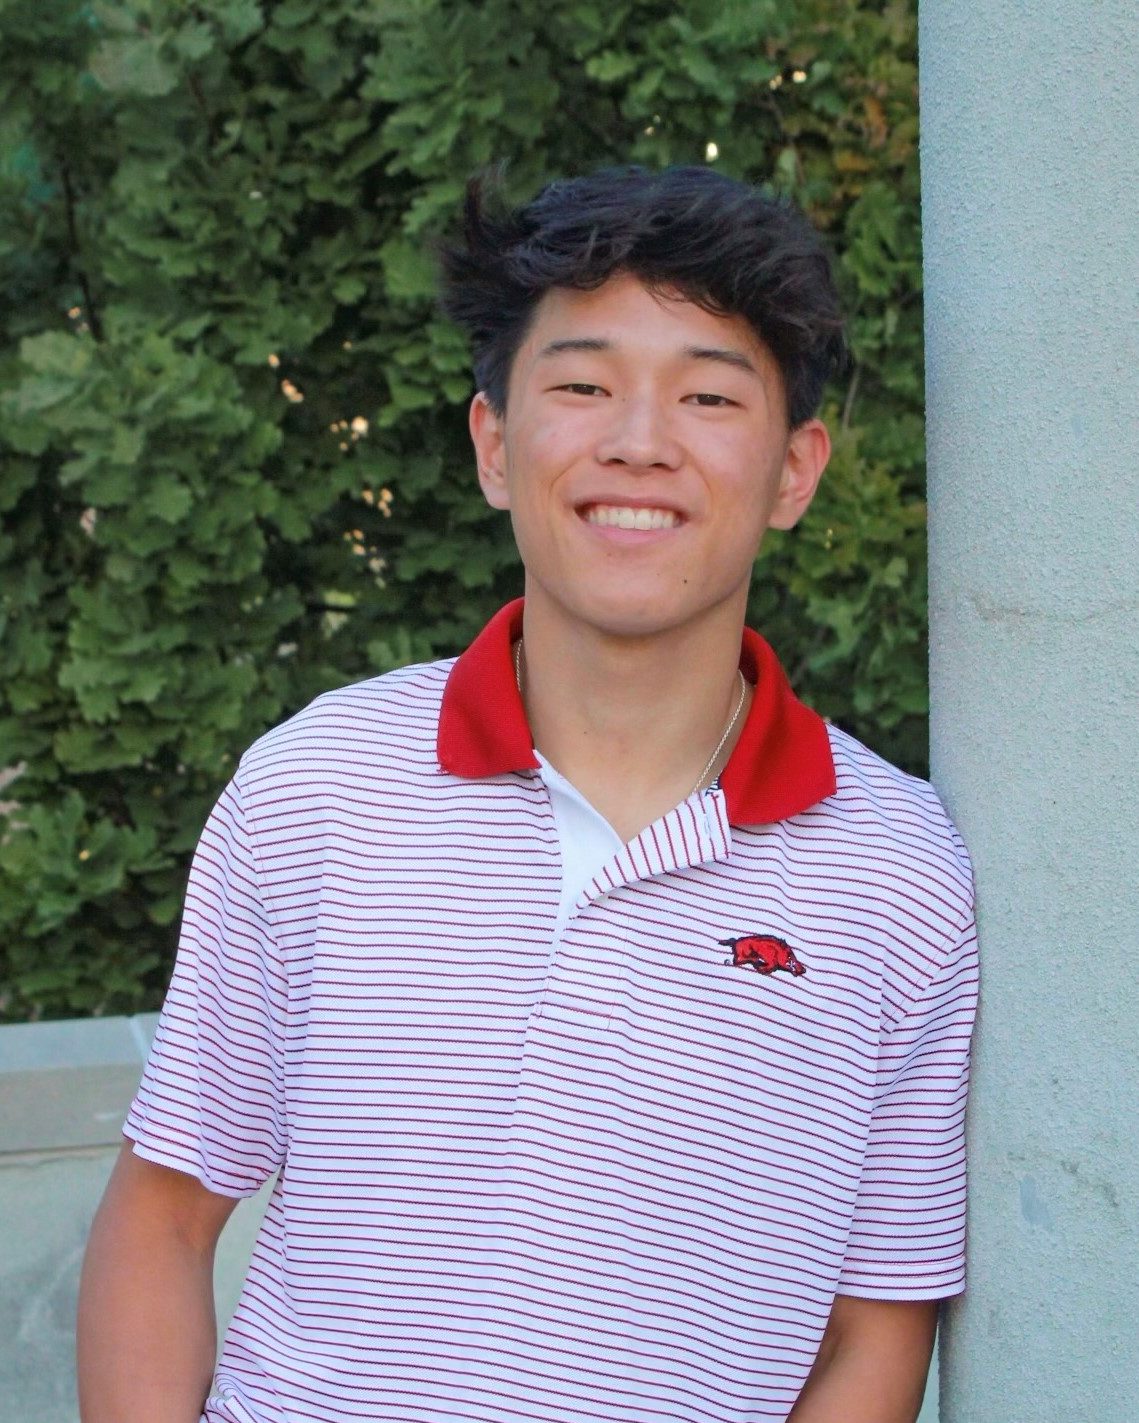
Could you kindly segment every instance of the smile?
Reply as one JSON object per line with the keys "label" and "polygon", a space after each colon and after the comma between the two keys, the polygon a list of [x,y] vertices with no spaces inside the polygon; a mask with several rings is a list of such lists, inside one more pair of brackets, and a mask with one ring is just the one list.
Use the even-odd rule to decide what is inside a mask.
{"label": "smile", "polygon": [[588,523],[600,526],[642,531],[672,528],[681,523],[676,511],[662,508],[634,508],[627,506],[596,504],[587,507],[583,516]]}

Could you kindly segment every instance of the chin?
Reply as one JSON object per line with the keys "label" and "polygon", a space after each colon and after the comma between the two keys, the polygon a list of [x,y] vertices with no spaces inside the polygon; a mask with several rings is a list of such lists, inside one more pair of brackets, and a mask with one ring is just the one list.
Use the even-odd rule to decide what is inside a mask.
{"label": "chin", "polygon": [[591,599],[588,603],[572,609],[573,615],[607,636],[634,639],[665,635],[700,616],[706,608],[673,606],[663,597],[646,598],[642,593],[634,597],[619,597]]}
{"label": "chin", "polygon": [[751,568],[749,564],[745,581],[736,580],[723,586],[693,586],[692,582],[684,583],[680,575],[658,579],[607,580],[602,576],[571,575],[546,581],[528,572],[525,589],[531,602],[543,604],[563,624],[575,623],[609,637],[635,639],[662,636],[710,617],[723,616],[730,607],[738,607],[741,622],[745,611]]}

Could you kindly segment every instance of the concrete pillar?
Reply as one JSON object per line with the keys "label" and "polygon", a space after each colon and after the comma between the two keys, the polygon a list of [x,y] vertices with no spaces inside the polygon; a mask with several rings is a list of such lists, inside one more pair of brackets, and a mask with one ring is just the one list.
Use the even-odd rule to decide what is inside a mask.
{"label": "concrete pillar", "polygon": [[1139,1418],[1139,545],[1139,11],[1134,0],[922,0],[920,15],[923,206],[926,275],[931,552],[932,773],[973,854],[978,882],[984,981],[971,1108],[970,1288],[948,1314],[941,1358],[943,1423],[1135,1423]]}

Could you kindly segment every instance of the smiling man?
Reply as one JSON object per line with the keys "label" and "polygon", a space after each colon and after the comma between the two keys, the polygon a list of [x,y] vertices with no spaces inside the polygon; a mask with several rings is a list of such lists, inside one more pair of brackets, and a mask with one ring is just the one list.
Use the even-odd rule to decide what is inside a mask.
{"label": "smiling man", "polygon": [[[203,832],[190,881],[177,968],[121,1156],[91,1238],[81,1300],[80,1361],[84,1423],[284,1423],[376,1420],[581,1423],[913,1423],[920,1404],[939,1300],[963,1288],[963,1116],[977,968],[966,852],[929,786],[898,771],[796,700],[769,645],[744,625],[749,579],[766,529],[792,527],[808,508],[830,453],[817,403],[843,351],[836,296],[820,241],[790,207],[707,169],[623,170],[552,184],[521,211],[503,211],[473,183],[462,240],[445,257],[445,308],[471,333],[479,388],[470,413],[480,484],[490,505],[509,512],[525,571],[525,599],[502,609],[463,655],[332,691],[248,749]],[[228,1211],[279,1171],[243,1295],[215,1372],[209,1268]]]}

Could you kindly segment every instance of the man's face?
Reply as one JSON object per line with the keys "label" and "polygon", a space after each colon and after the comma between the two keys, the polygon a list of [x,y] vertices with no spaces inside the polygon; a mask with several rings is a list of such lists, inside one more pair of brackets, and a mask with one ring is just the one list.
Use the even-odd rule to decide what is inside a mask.
{"label": "man's face", "polygon": [[512,367],[505,416],[497,417],[481,393],[472,404],[471,424],[484,494],[493,507],[509,509],[531,599],[542,599],[562,616],[615,636],[652,636],[722,610],[727,618],[743,618],[752,566],[766,528],[791,528],[808,506],[830,450],[825,427],[813,420],[789,433],[781,375],[773,358],[743,318],[712,315],[687,300],[651,294],[635,277],[620,273],[592,292],[555,288],[543,298]]}

